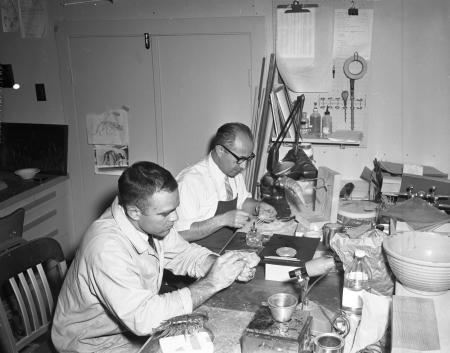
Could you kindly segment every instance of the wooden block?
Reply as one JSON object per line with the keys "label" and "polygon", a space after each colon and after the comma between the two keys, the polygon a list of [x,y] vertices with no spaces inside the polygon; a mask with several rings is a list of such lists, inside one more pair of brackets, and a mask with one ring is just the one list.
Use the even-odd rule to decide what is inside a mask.
{"label": "wooden block", "polygon": [[392,318],[392,352],[401,352],[406,351],[415,352],[440,351],[440,344],[439,335],[434,304],[432,298],[424,298],[401,296],[396,295],[393,297]]}

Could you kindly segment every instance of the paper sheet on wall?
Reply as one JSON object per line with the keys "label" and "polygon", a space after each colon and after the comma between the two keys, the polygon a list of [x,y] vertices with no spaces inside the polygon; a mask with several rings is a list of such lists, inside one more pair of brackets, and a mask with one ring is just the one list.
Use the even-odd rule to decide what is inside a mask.
{"label": "paper sheet on wall", "polygon": [[332,10],[328,7],[320,7],[319,9],[311,8],[309,13],[285,13],[286,8],[277,8],[276,58],[278,70],[288,88],[294,92],[325,92],[330,89],[332,76],[332,44]]}
{"label": "paper sheet on wall", "polygon": [[48,15],[45,0],[19,0],[19,14],[20,26],[21,34],[22,38],[40,38],[44,37],[47,31],[48,23]]}
{"label": "paper sheet on wall", "polygon": [[3,32],[19,32],[19,17],[18,4],[17,0],[3,0],[0,2],[1,6],[1,12],[2,28]]}
{"label": "paper sheet on wall", "polygon": [[95,145],[94,149],[95,167],[95,174],[101,174],[118,175],[122,174],[124,169],[129,166],[129,162],[128,145]]}
{"label": "paper sheet on wall", "polygon": [[359,13],[358,16],[349,16],[346,9],[335,9],[334,28],[333,53],[333,58],[342,58],[346,59],[351,56],[356,52],[361,56],[367,60],[370,60],[371,55],[373,20],[373,9],[359,9]]}
{"label": "paper sheet on wall", "polygon": [[129,145],[128,126],[128,108],[123,107],[123,108],[107,111],[100,114],[87,114],[86,119],[86,124],[88,144],[103,145]]}
{"label": "paper sheet on wall", "polygon": [[129,166],[129,151],[128,114],[129,108],[125,106],[120,108],[107,111],[100,114],[87,114],[86,119],[86,127],[88,144],[94,145],[94,156],[95,174],[101,174],[120,175],[125,168]]}

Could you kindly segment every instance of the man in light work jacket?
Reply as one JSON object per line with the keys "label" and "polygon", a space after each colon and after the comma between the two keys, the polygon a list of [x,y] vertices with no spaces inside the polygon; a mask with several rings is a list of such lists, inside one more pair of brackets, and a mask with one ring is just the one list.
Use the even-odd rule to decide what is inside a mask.
{"label": "man in light work jacket", "polygon": [[[188,243],[172,227],[177,218],[176,209],[179,203],[177,182],[167,170],[151,162],[138,162],[125,170],[118,181],[118,197],[99,219],[94,222],[87,231],[66,276],[57,302],[52,329],[52,340],[59,352],[137,352],[145,341],[140,336],[148,336],[163,321],[182,314],[188,314],[217,292],[229,286],[235,279],[247,281],[252,278],[259,259],[255,254],[246,257],[236,252],[231,252],[219,257],[204,247]],[[164,268],[178,275],[188,275],[200,279],[189,286],[166,294],[159,294]]]}
{"label": "man in light work jacket", "polygon": [[185,169],[177,176],[180,193],[180,204],[177,210],[179,218],[175,225],[176,230],[187,240],[195,242],[217,252],[226,244],[236,228],[242,228],[252,215],[258,215],[270,221],[276,217],[276,211],[272,206],[265,203],[256,201],[246,189],[244,177],[242,173],[250,162],[255,156],[253,152],[254,145],[251,130],[244,124],[235,122],[222,125],[218,130],[212,142],[212,149],[208,156],[196,164]]}

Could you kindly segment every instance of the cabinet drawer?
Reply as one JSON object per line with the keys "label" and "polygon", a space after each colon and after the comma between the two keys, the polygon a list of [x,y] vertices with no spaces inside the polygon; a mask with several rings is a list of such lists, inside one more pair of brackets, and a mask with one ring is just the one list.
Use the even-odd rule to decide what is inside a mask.
{"label": "cabinet drawer", "polygon": [[8,214],[21,207],[25,209],[25,214],[23,234],[23,239],[30,240],[42,237],[52,237],[59,241],[65,253],[70,250],[71,243],[69,237],[69,221],[68,188],[67,181],[64,181],[17,202],[0,211],[0,216]]}

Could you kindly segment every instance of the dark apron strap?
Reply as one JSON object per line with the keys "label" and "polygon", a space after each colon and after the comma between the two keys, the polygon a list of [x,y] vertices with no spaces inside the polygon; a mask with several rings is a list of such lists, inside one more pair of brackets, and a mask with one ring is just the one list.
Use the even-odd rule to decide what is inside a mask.
{"label": "dark apron strap", "polygon": [[[219,253],[220,251],[234,234],[235,230],[234,228],[227,227],[223,227],[210,235],[200,240],[196,241],[196,243],[209,249],[212,251]],[[227,201],[219,201],[216,209],[215,216],[220,215],[232,210],[236,210],[237,206],[237,198]]]}

